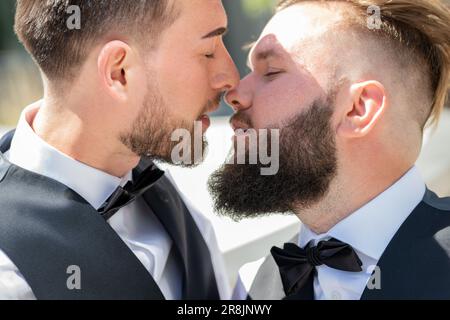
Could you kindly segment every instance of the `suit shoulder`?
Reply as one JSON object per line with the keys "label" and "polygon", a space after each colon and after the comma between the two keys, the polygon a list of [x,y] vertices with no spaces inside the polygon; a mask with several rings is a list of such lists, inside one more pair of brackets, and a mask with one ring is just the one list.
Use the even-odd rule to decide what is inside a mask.
{"label": "suit shoulder", "polygon": [[429,190],[428,189],[424,197],[423,201],[430,206],[436,209],[450,213],[450,197],[447,197],[441,198],[438,196],[433,192]]}

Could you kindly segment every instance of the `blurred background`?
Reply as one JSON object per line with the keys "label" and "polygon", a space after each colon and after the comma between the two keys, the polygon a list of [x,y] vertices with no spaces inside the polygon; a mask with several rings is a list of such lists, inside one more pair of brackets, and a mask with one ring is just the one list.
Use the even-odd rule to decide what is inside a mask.
{"label": "blurred background", "polygon": [[[238,223],[223,217],[219,217],[213,212],[212,203],[206,187],[207,178],[223,161],[231,146],[232,132],[228,125],[228,117],[232,110],[223,105],[212,120],[212,126],[207,135],[210,145],[208,156],[204,164],[194,169],[183,169],[166,166],[175,180],[178,186],[190,201],[209,217],[217,234],[220,249],[224,254],[231,282],[235,280],[239,268],[245,263],[257,260],[267,255],[272,245],[280,245],[298,232],[299,222],[295,216],[274,216],[253,220],[246,220]],[[15,0],[0,0],[0,134],[15,126],[21,111],[24,107],[42,97],[42,87],[38,70],[17,40],[13,30]],[[246,66],[247,52],[244,47],[257,39],[263,27],[274,12],[275,0],[223,0],[229,17],[229,32],[224,40],[243,77],[249,72]],[[447,107],[438,128],[434,131],[430,130],[426,132],[422,154],[418,162],[418,166],[429,187],[442,196],[450,196],[450,146],[448,142],[450,135],[450,112]]]}

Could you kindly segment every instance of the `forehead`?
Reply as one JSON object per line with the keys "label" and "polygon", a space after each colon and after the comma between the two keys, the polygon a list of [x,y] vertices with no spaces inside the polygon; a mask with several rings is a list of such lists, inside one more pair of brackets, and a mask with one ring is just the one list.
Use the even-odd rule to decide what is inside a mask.
{"label": "forehead", "polygon": [[187,1],[180,1],[178,5],[180,5],[182,14],[182,18],[190,20],[192,26],[205,26],[221,24],[226,25],[227,23],[227,16],[221,0],[191,0]]}
{"label": "forehead", "polygon": [[263,50],[280,49],[281,47],[285,51],[291,53],[297,48],[308,45],[314,45],[318,40],[333,31],[332,26],[342,21],[343,17],[341,10],[337,10],[341,5],[338,4],[330,5],[319,4],[310,2],[306,2],[290,6],[280,11],[271,19],[264,29],[259,39],[251,51],[250,54]]}

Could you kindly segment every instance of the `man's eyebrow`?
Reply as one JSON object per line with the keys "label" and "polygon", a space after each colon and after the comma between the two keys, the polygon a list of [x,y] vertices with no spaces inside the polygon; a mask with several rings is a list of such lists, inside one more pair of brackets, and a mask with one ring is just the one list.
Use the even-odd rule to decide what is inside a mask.
{"label": "man's eyebrow", "polygon": [[226,34],[228,30],[226,27],[220,27],[202,37],[202,39],[206,39],[215,37],[220,36],[222,36]]}
{"label": "man's eyebrow", "polygon": [[254,57],[255,62],[258,61],[266,60],[270,58],[276,58],[281,56],[277,50],[273,48],[269,48],[271,49],[261,50],[255,53],[256,52],[250,52],[250,54],[248,57],[247,61],[247,65],[251,70],[253,69],[252,56]]}

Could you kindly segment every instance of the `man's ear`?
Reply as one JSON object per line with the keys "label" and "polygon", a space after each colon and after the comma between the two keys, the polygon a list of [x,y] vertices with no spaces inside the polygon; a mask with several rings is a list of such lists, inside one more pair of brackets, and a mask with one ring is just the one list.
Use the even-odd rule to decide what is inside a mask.
{"label": "man's ear", "polygon": [[368,81],[355,84],[350,87],[350,96],[351,100],[343,115],[338,129],[340,134],[349,137],[361,137],[367,135],[375,126],[386,108],[386,95],[384,86],[379,81]]}
{"label": "man's ear", "polygon": [[113,96],[120,99],[126,99],[128,79],[127,78],[132,56],[131,48],[125,43],[121,41],[116,40],[107,43],[101,50],[97,61],[99,76],[104,85],[106,90]]}

